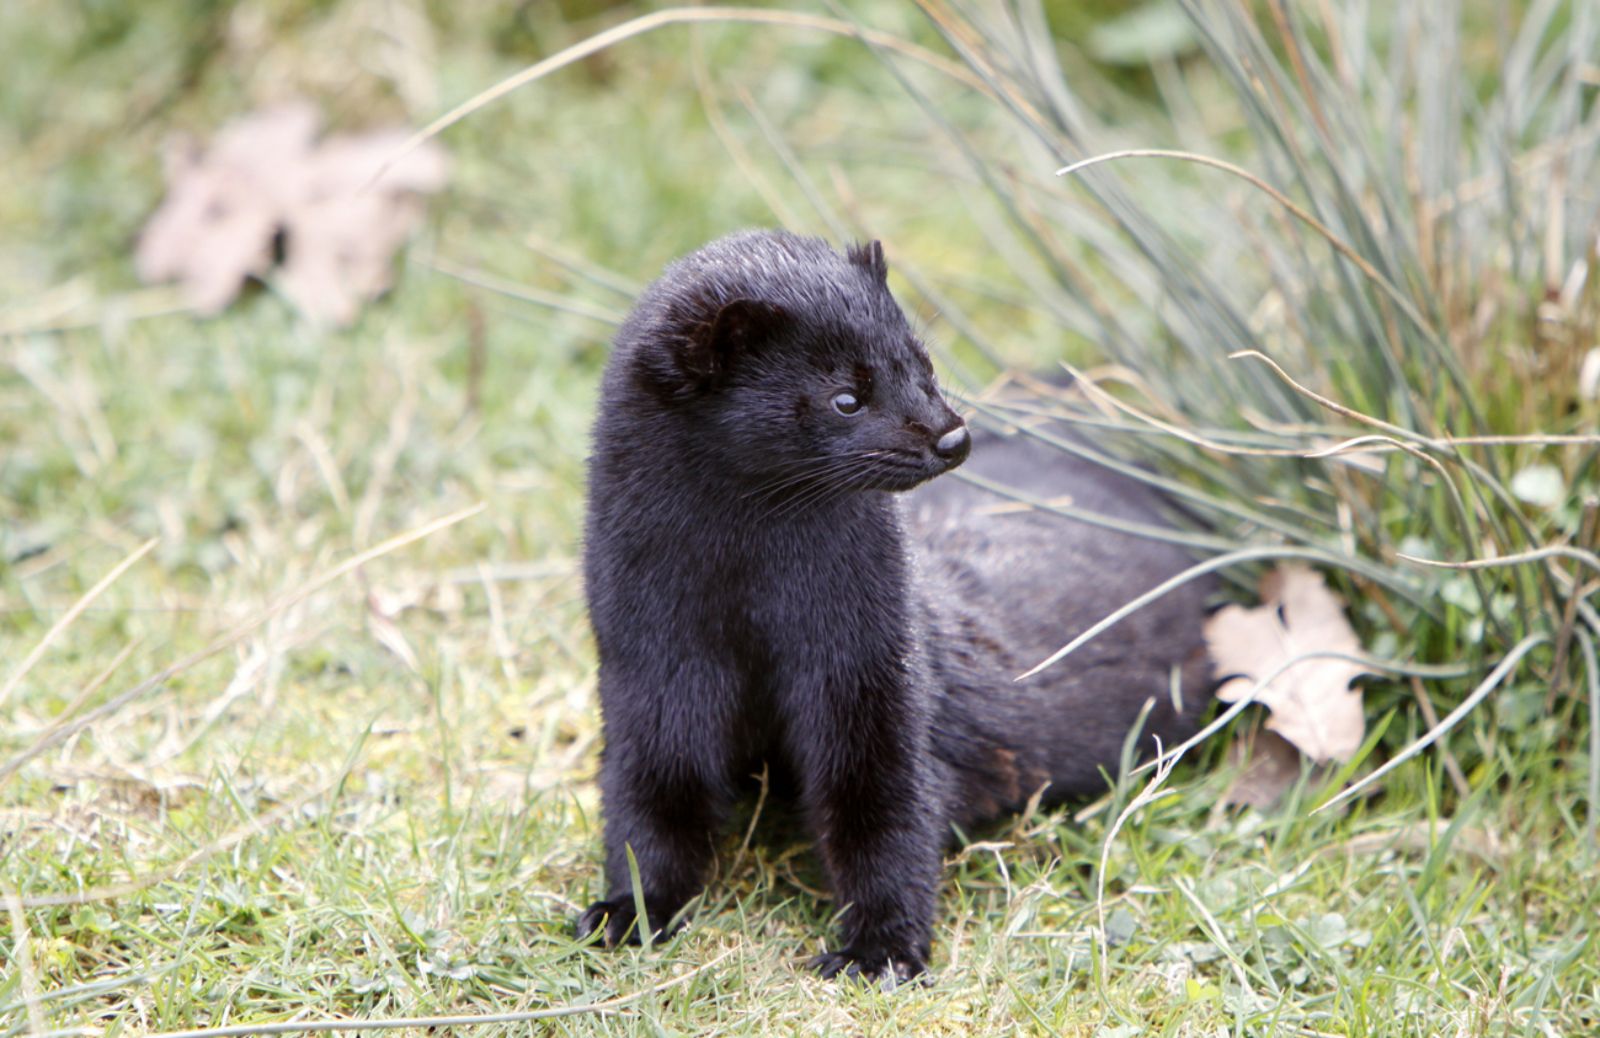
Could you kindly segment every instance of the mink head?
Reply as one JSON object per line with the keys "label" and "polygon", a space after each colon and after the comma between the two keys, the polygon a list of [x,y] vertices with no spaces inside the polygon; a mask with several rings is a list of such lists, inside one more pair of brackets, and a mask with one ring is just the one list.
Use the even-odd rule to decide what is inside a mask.
{"label": "mink head", "polygon": [[906,490],[961,463],[971,445],[964,423],[941,396],[928,355],[889,292],[884,254],[878,242],[852,247],[842,256],[821,240],[759,230],[725,237],[674,263],[644,295],[618,341],[628,350],[634,380],[693,430],[696,452],[706,451],[721,468],[778,491],[823,486],[838,490]]}

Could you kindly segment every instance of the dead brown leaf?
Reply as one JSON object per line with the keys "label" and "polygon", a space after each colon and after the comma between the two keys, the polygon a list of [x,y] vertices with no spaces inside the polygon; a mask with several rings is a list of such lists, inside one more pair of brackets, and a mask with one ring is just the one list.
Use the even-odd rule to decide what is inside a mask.
{"label": "dead brown leaf", "polygon": [[273,274],[276,246],[283,252],[275,284],[302,313],[318,323],[345,324],[392,284],[392,259],[423,214],[421,195],[442,189],[447,171],[443,152],[430,143],[404,156],[373,182],[384,163],[397,154],[407,135],[398,129],[315,139],[320,120],[312,106],[297,103],[253,113],[225,126],[207,151],[191,140],[174,140],[165,159],[168,195],[142,231],[135,258],[137,272],[145,282],[178,281],[190,306],[214,314],[235,299],[249,277],[267,279]]}
{"label": "dead brown leaf", "polygon": [[1275,806],[1300,777],[1304,760],[1295,746],[1281,736],[1269,730],[1258,730],[1250,736],[1237,740],[1230,749],[1230,762],[1239,769],[1237,776],[1222,796],[1223,804],[1249,806],[1265,811]]}
{"label": "dead brown leaf", "polygon": [[[1362,647],[1344,615],[1343,606],[1317,573],[1303,565],[1285,565],[1275,570],[1262,581],[1262,605],[1252,609],[1229,605],[1215,614],[1206,623],[1205,636],[1217,673],[1229,678],[1217,691],[1218,698],[1233,702],[1293,658],[1312,651],[1359,655]],[[1267,725],[1316,761],[1348,760],[1359,746],[1365,733],[1361,694],[1349,685],[1366,670],[1360,665],[1345,659],[1318,657],[1296,662],[1274,678],[1254,697],[1273,712]]]}

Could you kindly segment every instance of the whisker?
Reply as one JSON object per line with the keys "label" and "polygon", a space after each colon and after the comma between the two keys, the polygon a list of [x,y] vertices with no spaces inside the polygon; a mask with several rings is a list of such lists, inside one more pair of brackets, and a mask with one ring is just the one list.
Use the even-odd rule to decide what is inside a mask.
{"label": "whisker", "polygon": [[888,456],[889,452],[878,450],[872,450],[841,456],[833,456],[817,459],[815,464],[807,464],[797,470],[791,469],[767,483],[758,486],[745,494],[744,498],[759,497],[772,497],[797,485],[815,480],[826,483],[830,477],[849,470],[862,463]]}
{"label": "whisker", "polygon": [[853,458],[828,457],[817,460],[798,469],[787,470],[781,475],[761,485],[744,495],[745,497],[770,496],[790,487],[824,476],[834,470],[848,465],[853,462]]}
{"label": "whisker", "polygon": [[796,467],[785,469],[774,477],[758,485],[743,496],[748,497],[763,496],[777,490],[811,478],[850,459],[830,455],[802,461]]}
{"label": "whisker", "polygon": [[[839,458],[841,464],[829,467],[826,478],[821,478],[792,497],[778,501],[775,507],[759,516],[762,521],[775,521],[795,514],[828,496],[831,492],[861,473],[871,472],[875,461],[892,456],[893,452],[881,450],[870,450]],[[871,488],[882,489],[882,479],[872,481]]]}

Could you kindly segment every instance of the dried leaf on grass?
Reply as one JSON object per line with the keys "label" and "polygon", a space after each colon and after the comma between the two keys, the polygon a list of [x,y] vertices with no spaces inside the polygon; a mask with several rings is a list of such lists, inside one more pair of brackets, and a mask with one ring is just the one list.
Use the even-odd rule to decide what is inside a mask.
{"label": "dried leaf on grass", "polygon": [[179,281],[189,304],[205,312],[218,312],[234,299],[250,277],[267,279],[282,252],[275,283],[289,300],[308,317],[321,323],[346,324],[392,283],[392,258],[423,214],[421,196],[444,187],[447,161],[431,142],[400,158],[376,183],[372,179],[408,137],[404,130],[388,130],[316,139],[320,118],[313,107],[299,102],[246,115],[224,127],[207,150],[188,138],[173,141],[164,159],[169,193],[142,232],[135,259],[139,276],[147,282]]}
{"label": "dried leaf on grass", "polygon": [[[1293,658],[1313,651],[1360,655],[1361,645],[1344,615],[1343,606],[1317,573],[1304,566],[1290,565],[1277,568],[1262,581],[1262,605],[1252,609],[1229,605],[1215,614],[1206,623],[1205,638],[1218,674],[1227,678],[1216,694],[1225,701],[1235,701]],[[1273,712],[1267,725],[1316,761],[1348,760],[1360,745],[1365,730],[1361,694],[1349,686],[1366,669],[1347,659],[1315,657],[1294,664],[1270,680],[1254,697]]]}
{"label": "dried leaf on grass", "polygon": [[1272,808],[1295,783],[1302,772],[1303,758],[1295,746],[1281,736],[1269,730],[1260,730],[1236,741],[1230,749],[1229,758],[1238,774],[1222,796],[1223,804],[1249,806],[1264,810]]}

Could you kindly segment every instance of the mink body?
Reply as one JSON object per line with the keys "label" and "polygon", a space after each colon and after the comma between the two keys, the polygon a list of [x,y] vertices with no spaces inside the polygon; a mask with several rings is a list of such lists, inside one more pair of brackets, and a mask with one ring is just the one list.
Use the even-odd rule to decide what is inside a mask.
{"label": "mink body", "polygon": [[590,615],[597,641],[604,742],[601,772],[608,896],[579,917],[580,935],[603,928],[607,945],[638,937],[628,849],[636,859],[649,926],[662,929],[705,884],[714,845],[747,778],[769,766],[792,787],[841,907],[842,944],[813,960],[820,971],[904,980],[926,969],[941,848],[954,833],[1020,807],[1042,788],[1047,802],[1100,792],[1147,700],[1141,746],[1191,734],[1211,692],[1200,634],[1206,582],[1194,581],[1028,681],[1013,680],[1105,614],[1193,562],[1171,545],[1041,513],[983,508],[1003,499],[952,479],[921,485],[973,455],[973,471],[1037,498],[1071,497],[1074,507],[1145,525],[1165,525],[1160,498],[1141,483],[1022,436],[968,430],[939,392],[928,357],[888,291],[882,250],[875,243],[840,254],[821,241],[779,232],[746,232],[721,239],[669,266],[624,322],[604,379],[591,459],[584,564]]}

